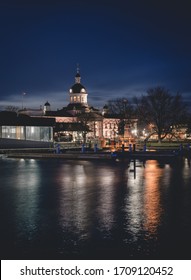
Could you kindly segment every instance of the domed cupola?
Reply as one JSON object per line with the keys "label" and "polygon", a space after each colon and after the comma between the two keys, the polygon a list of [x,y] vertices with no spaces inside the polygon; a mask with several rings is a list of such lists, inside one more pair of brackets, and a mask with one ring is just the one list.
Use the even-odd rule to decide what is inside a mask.
{"label": "domed cupola", "polygon": [[45,114],[47,111],[51,111],[50,103],[47,101],[44,105],[44,106],[43,110]]}
{"label": "domed cupola", "polygon": [[102,115],[104,115],[108,113],[109,112],[109,108],[108,105],[105,104],[102,111]]}
{"label": "domed cupola", "polygon": [[77,68],[77,74],[75,76],[75,84],[71,87],[69,91],[70,99],[70,103],[83,103],[87,104],[87,93],[86,89],[81,83],[81,77],[79,72],[79,68]]}
{"label": "domed cupola", "polygon": [[48,101],[43,105],[46,106],[50,106],[50,103]]}

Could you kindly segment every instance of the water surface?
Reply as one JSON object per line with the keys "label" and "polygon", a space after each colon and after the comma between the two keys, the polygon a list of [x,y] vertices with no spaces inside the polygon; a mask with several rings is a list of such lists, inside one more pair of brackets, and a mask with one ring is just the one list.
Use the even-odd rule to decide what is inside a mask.
{"label": "water surface", "polygon": [[0,240],[1,259],[127,259],[191,259],[191,169],[187,161],[175,164],[160,164],[155,160],[148,160],[145,164],[136,161],[136,175],[134,171],[134,163],[107,162],[93,161],[81,161],[17,159],[0,159],[0,172],[1,176],[0,193],[0,221],[1,225]]}

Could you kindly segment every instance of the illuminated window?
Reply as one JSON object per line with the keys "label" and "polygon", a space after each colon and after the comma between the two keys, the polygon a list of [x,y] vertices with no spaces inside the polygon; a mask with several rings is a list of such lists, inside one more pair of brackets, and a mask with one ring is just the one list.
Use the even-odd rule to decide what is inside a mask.
{"label": "illuminated window", "polygon": [[73,99],[74,102],[76,102],[76,96],[74,96]]}

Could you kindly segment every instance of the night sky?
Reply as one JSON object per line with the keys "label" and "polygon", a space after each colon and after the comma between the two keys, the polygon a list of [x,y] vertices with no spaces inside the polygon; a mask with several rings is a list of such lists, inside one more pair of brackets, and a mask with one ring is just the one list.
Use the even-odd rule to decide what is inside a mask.
{"label": "night sky", "polygon": [[81,82],[86,88],[88,92],[88,104],[100,108],[110,99],[121,97],[125,97],[130,100],[134,96],[145,94],[148,88],[156,86],[163,86],[173,93],[180,92],[187,103],[191,104],[191,13],[190,1],[162,0],[158,1],[150,0],[98,0],[94,1],[78,0],[37,0],[0,0],[0,109],[4,106],[22,106],[22,92],[27,93],[24,97],[24,106],[32,108],[38,108],[49,100],[52,109],[60,109],[69,103],[68,90],[73,85],[76,72],[77,62],[80,66]]}

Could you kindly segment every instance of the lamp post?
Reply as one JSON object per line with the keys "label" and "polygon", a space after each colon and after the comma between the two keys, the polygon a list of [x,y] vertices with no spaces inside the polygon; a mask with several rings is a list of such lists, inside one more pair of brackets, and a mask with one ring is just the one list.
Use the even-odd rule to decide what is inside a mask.
{"label": "lamp post", "polygon": [[124,128],[123,139],[125,140],[126,135],[126,131],[127,119],[127,108],[128,100],[127,99],[123,99],[123,113],[124,117],[123,115],[124,119]]}
{"label": "lamp post", "polygon": [[24,106],[24,96],[27,94],[24,92],[22,92],[22,111],[24,108],[23,104]]}

